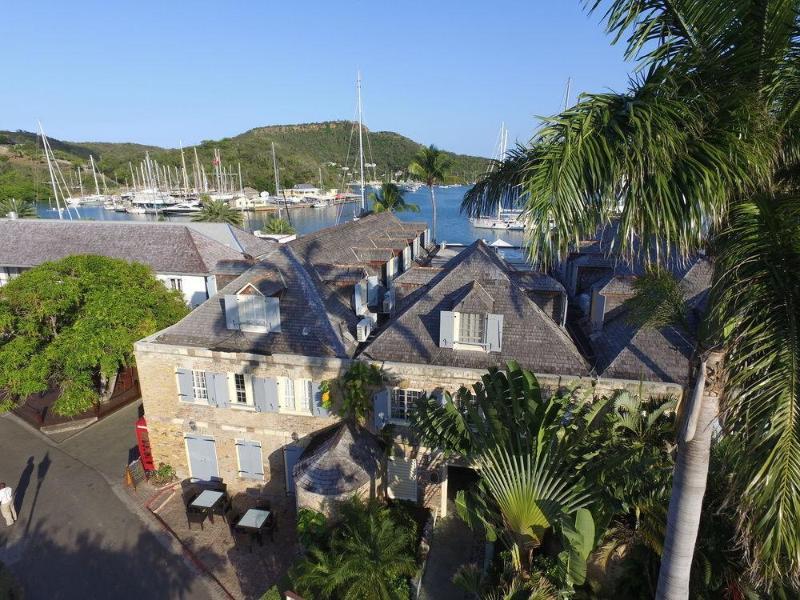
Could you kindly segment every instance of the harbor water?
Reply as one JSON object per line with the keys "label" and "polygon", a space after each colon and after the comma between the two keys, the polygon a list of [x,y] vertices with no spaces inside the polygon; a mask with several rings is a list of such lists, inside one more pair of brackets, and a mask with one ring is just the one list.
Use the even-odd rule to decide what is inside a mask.
{"label": "harbor water", "polygon": [[[515,247],[523,244],[523,231],[503,231],[475,228],[460,210],[462,200],[467,186],[452,187],[437,187],[435,191],[437,203],[438,239],[448,243],[468,244],[478,239],[483,239],[490,243],[498,239],[502,239]],[[322,208],[288,208],[288,217],[300,235],[310,233],[326,227],[352,220],[358,209],[357,202]],[[112,221],[116,220],[185,222],[191,220],[191,216],[159,216],[151,214],[138,215],[111,211],[99,206],[82,206],[77,210],[82,220]],[[397,213],[398,218],[405,221],[421,221],[432,222],[432,212],[429,190],[423,187],[416,191],[404,193],[405,202],[419,206],[420,212]],[[274,212],[244,212],[244,229],[255,231],[262,227],[265,220],[274,215]],[[38,211],[40,218],[58,218],[58,212],[44,203],[39,203]],[[282,218],[286,218],[287,210],[280,210]],[[79,218],[71,208],[72,219]]]}

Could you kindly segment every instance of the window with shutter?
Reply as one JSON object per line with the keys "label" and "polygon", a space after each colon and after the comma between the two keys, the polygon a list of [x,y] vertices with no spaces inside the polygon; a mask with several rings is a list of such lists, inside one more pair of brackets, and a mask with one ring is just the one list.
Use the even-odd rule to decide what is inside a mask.
{"label": "window with shutter", "polygon": [[408,421],[415,408],[416,401],[423,396],[424,392],[421,390],[412,390],[395,388],[391,390],[390,403],[390,418],[394,421]]}
{"label": "window with shutter", "polygon": [[486,342],[486,325],[487,315],[475,313],[459,313],[459,329],[458,342],[462,344],[467,344],[484,346]]}
{"label": "window with shutter", "polygon": [[266,305],[264,297],[257,294],[237,295],[239,321],[241,330],[246,331],[262,332],[267,330],[267,322]]}
{"label": "window with shutter", "polygon": [[192,369],[193,392],[193,400],[196,401],[207,402],[208,398],[208,391],[206,375],[205,371],[193,370]]}

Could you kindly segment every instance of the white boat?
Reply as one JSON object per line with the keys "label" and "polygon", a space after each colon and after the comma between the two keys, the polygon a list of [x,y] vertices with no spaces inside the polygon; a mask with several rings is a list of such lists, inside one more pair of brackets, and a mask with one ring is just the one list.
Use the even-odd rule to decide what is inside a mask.
{"label": "white boat", "polygon": [[193,214],[198,213],[202,211],[202,203],[196,200],[192,200],[173,205],[162,209],[161,212],[168,215]]}
{"label": "white boat", "polygon": [[148,211],[147,210],[144,206],[138,205],[134,205],[136,206],[131,206],[126,208],[126,212],[129,214],[144,214]]}
{"label": "white boat", "polygon": [[522,212],[521,210],[501,210],[496,217],[474,217],[470,218],[470,222],[474,228],[499,230],[518,231],[524,230],[524,224],[520,219]]}
{"label": "white boat", "polygon": [[312,204],[312,208],[317,209],[321,209],[328,208],[330,205],[327,201],[319,200]]}
{"label": "white boat", "polygon": [[[522,214],[522,210],[518,209],[503,209],[502,205],[502,201],[498,202],[497,213],[495,216],[472,217],[468,220],[474,228],[513,231],[520,231],[524,230],[524,223],[520,218]],[[508,131],[502,122],[501,126],[497,148],[492,160],[502,161],[505,157],[507,149],[508,139]]]}

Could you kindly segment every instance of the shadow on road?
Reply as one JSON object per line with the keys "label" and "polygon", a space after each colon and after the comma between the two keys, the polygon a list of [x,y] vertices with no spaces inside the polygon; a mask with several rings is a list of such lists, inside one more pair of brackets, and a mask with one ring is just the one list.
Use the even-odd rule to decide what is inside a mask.
{"label": "shadow on road", "polygon": [[[88,598],[113,598],[117,600],[150,599],[159,600],[206,597],[204,593],[198,593],[198,577],[175,555],[164,561],[165,553],[158,539],[150,532],[142,532],[134,542],[120,549],[111,549],[108,541],[101,532],[81,531],[65,537],[64,532],[69,530],[69,525],[50,520],[39,520],[23,537],[9,536],[4,530],[0,535],[0,557],[14,561],[8,565],[11,572],[23,586],[26,598],[49,598],[53,600],[84,600]],[[71,540],[65,543],[53,541],[58,538]]]}
{"label": "shadow on road", "polygon": [[18,482],[14,490],[15,497],[14,497],[16,513],[21,512],[24,497],[30,482],[34,467],[34,457],[30,456],[27,461],[26,466],[21,474]]}

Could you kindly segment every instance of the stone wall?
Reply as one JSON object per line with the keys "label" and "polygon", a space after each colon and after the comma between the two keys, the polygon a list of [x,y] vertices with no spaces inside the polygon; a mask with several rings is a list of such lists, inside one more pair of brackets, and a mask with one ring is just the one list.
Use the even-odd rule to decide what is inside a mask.
{"label": "stone wall", "polygon": [[[307,443],[311,434],[334,424],[339,420],[335,417],[317,417],[310,415],[256,412],[254,408],[244,407],[218,408],[179,401],[176,371],[179,367],[216,372],[241,373],[264,377],[306,378],[318,382],[339,376],[344,368],[342,362],[334,359],[323,360],[287,355],[263,356],[214,352],[206,350],[155,344],[144,341],[136,344],[136,358],[139,371],[144,408],[154,460],[172,465],[180,478],[190,477],[190,472],[184,438],[188,433],[215,437],[219,474],[233,491],[262,486],[264,494],[286,493],[283,447],[296,441],[301,444]],[[265,481],[239,478],[235,443],[238,438],[261,442]]]}

